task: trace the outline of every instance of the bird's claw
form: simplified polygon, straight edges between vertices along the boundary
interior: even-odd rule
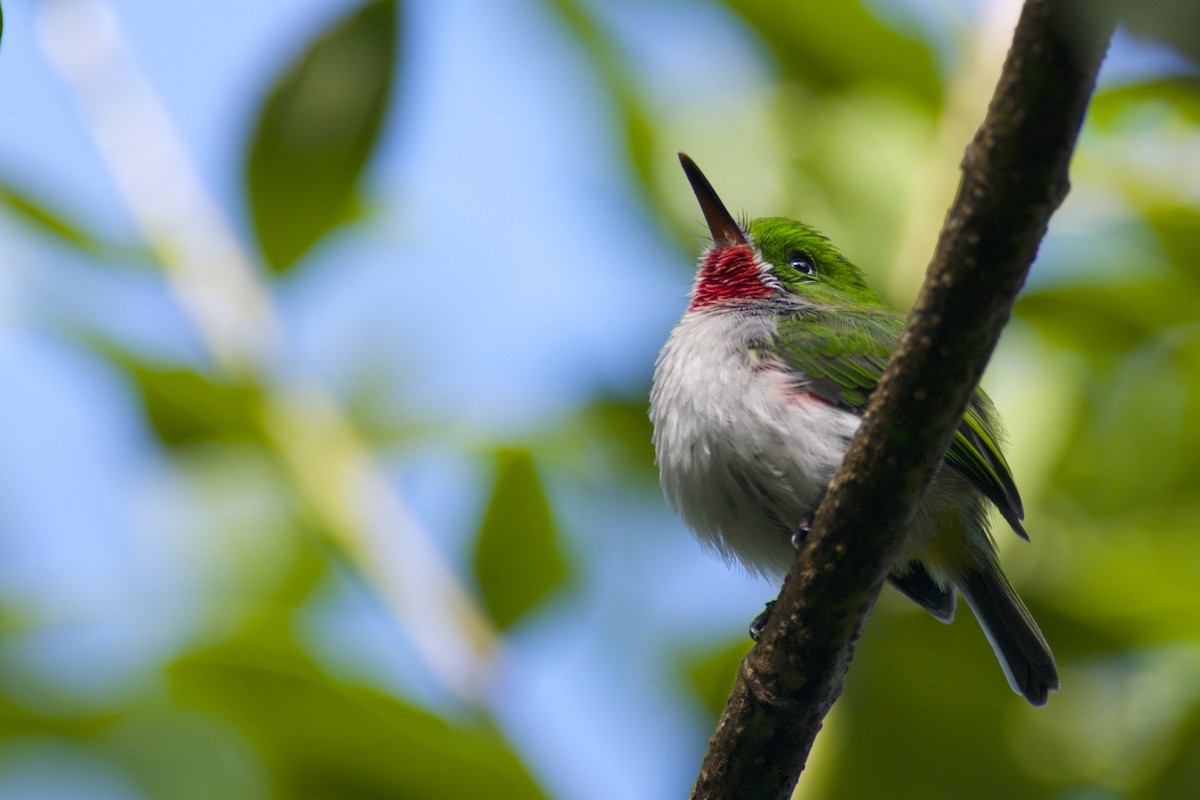
[[[769,621],[771,613],[776,601],[772,600],[767,603],[764,609],[752,622],[749,629],[749,634],[752,640],[757,642]],[[798,524],[790,539],[792,548],[798,551],[811,531],[812,515],[806,515]]]
[[[772,609],[776,603],[775,599],[767,602],[764,609],[752,622],[749,629],[749,634],[751,639],[756,642],[760,639],[762,633],[769,621]]]
[[[799,550],[811,531],[812,521],[812,515],[806,515],[798,524],[790,539],[791,545],[794,550]]]

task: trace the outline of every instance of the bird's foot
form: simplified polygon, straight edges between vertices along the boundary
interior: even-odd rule
[[[777,601],[772,600],[766,603],[764,610],[754,619],[749,628],[749,634],[752,640],[757,642],[770,619],[771,612]],[[812,521],[812,515],[808,514],[801,520],[790,538],[792,548],[798,551],[811,531]]]
[[[775,599],[767,602],[764,609],[752,622],[749,629],[749,634],[751,639],[756,642],[760,639],[762,633],[770,619],[771,611],[776,603]]]
[[[813,517],[810,513],[802,519],[797,526],[790,539],[791,545],[794,550],[799,550],[811,531],[813,521]]]

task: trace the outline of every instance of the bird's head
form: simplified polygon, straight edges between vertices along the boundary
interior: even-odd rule
[[[869,287],[862,272],[839,252],[827,238],[806,224],[785,218],[773,217],[754,220],[743,226],[732,217],[703,173],[689,157],[680,152],[680,161],[701,207],[714,242],[703,254],[692,296],[692,309],[725,303],[788,295],[821,305],[836,306],[878,305],[880,299]]]

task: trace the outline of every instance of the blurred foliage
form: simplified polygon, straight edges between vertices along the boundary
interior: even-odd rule
[[[256,411],[261,400],[260,390],[252,384],[227,382],[213,379],[192,371],[176,369],[156,369],[145,364],[133,363],[128,366],[144,401],[147,420],[164,444],[173,447],[215,440],[251,440],[263,438]]]
[[[714,721],[720,716],[733,689],[736,675],[741,661],[749,651],[753,643],[746,639],[738,638],[721,649],[688,654],[680,659],[680,669],[686,676],[693,692]]]
[[[567,576],[567,566],[559,550],[555,525],[549,503],[532,458],[528,451],[509,449],[496,453],[496,474],[493,492],[479,529],[475,555],[475,572],[485,605],[497,626],[504,630],[512,625],[563,583]]]
[[[1094,98],[1089,110],[1089,118],[1094,125],[1113,126],[1133,109],[1160,104],[1191,124],[1200,123],[1200,76],[1192,74],[1154,78],[1109,88]]]
[[[547,0],[547,4],[557,12],[578,43],[587,53],[613,101],[613,112],[618,118],[616,127],[623,135],[626,153],[644,196],[667,225],[680,223],[666,212],[666,202],[662,188],[654,181],[655,161],[662,149],[661,136],[648,101],[637,90],[635,76],[631,74],[630,65],[611,35],[598,21],[589,3],[578,0]],[[681,242],[690,243],[691,239],[685,235],[685,228],[679,225],[674,232]]]
[[[105,248],[89,233],[76,223],[66,220],[63,216],[7,182],[0,189],[0,199],[9,211],[33,227],[41,230],[53,240],[82,251],[84,255],[95,258],[102,255]]]
[[[277,272],[285,271],[327,232],[353,216],[358,181],[385,119],[397,62],[397,0],[373,0],[317,38],[274,84],[260,114],[247,157],[246,178],[253,221],[266,262]]]
[[[835,798],[1191,798],[1200,791],[1200,197],[1187,180],[1200,144],[1200,78],[1182,70],[1106,85],[1096,96],[1073,171],[1074,194],[1051,228],[1068,246],[1047,246],[1016,312],[1014,390],[992,391],[1010,415],[1015,471],[1027,503],[1032,546],[1005,547],[1005,563],[1059,656],[1064,690],[1038,711],[1015,700],[969,613],[944,627],[890,593],[880,602],[800,788],[801,796]],[[412,696],[314,653],[304,622],[329,604],[345,571],[393,617],[369,551],[335,538],[276,451],[282,434],[265,430],[264,408],[285,385],[280,363],[226,375],[204,353],[192,361],[147,355],[85,326],[62,325],[65,337],[118,373],[169,468],[155,491],[185,498],[188,518],[161,524],[208,583],[179,589],[199,606],[149,680],[140,672],[97,704],[48,697],[40,674],[13,654],[54,620],[4,600],[0,740],[12,753],[32,744],[66,744],[113,768],[147,798],[540,797],[538,747],[511,742],[483,696],[464,699],[445,687]],[[598,0],[544,0],[539,7],[590,66],[607,97],[637,216],[639,196],[659,219],[664,239],[695,246],[696,214],[673,161],[681,130],[691,134],[735,183],[726,200],[757,212],[802,215],[828,229],[880,286],[915,288],[906,230],[936,232],[953,186],[954,168],[996,76],[964,74],[984,38],[952,20],[938,28],[870,3],[679,2],[671,13],[713,13],[766,57],[760,86],[694,86],[663,104],[630,37]],[[599,580],[579,553],[613,531],[574,531],[588,502],[637,511],[656,488],[645,398],[599,388],[521,442],[474,432],[465,444],[418,414],[398,411],[378,395],[406,388],[387,365],[363,371],[342,394],[370,456],[390,466],[436,440],[478,469],[478,518],[464,513],[467,535],[456,577],[473,588],[496,630],[513,641]],[[393,94],[407,33],[397,1],[370,0],[317,33],[267,86],[241,164],[249,204],[237,227],[256,233],[267,291],[333,233],[351,235],[373,149],[395,114]],[[695,765],[748,644],[742,631],[714,626],[707,640],[682,647],[654,608],[638,611],[659,626],[649,645],[675,657],[631,659],[647,642],[614,644],[614,662],[664,674],[695,706]],[[150,260],[150,247],[117,245],[71,216],[72,204],[4,183],[0,202],[10,218],[72,256],[100,266]],[[1139,5],[1129,28],[1196,59],[1195,4],[1164,1]],[[339,520],[360,525],[380,508],[338,497]],[[334,438],[312,458],[368,470]],[[667,697],[645,715],[674,716]],[[632,386],[646,384],[651,364],[641,363]],[[386,634],[408,642],[399,616]],[[618,6],[634,18],[654,3]]]
[[[1200,63],[1200,6],[1189,0],[1149,0],[1129,5],[1124,11],[1126,15],[1125,24],[1136,35],[1170,43],[1173,47],[1196,63]]]
[[[835,4],[821,4],[820,13],[815,13],[816,2],[784,4],[762,0],[731,0],[728,5],[753,26],[772,50],[785,79],[818,94],[845,92],[863,84],[876,84],[896,87],[918,99],[932,112],[940,104],[942,88],[930,49],[922,43],[902,34],[879,19],[862,3],[852,0]]]
[[[294,798],[387,797],[454,798],[474,797],[537,798],[542,796],[518,760],[483,721],[449,722],[374,690],[335,683],[309,659],[285,628],[257,626],[213,650],[190,655],[170,667],[171,686],[182,707],[226,718],[251,745],[278,786],[272,787],[276,796]]]

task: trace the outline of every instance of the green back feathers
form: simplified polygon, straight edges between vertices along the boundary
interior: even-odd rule
[[[778,323],[777,337],[770,349],[799,376],[802,388],[831,404],[862,414],[905,325],[905,316],[884,306],[867,284],[864,275],[823,236],[805,224],[781,218],[765,218],[751,222],[747,228],[777,278],[787,291],[811,301],[815,305],[784,314]],[[981,391],[975,392],[945,459],[992,501],[1017,533],[1025,538],[1022,503],[1000,447],[999,420],[989,400]]]

